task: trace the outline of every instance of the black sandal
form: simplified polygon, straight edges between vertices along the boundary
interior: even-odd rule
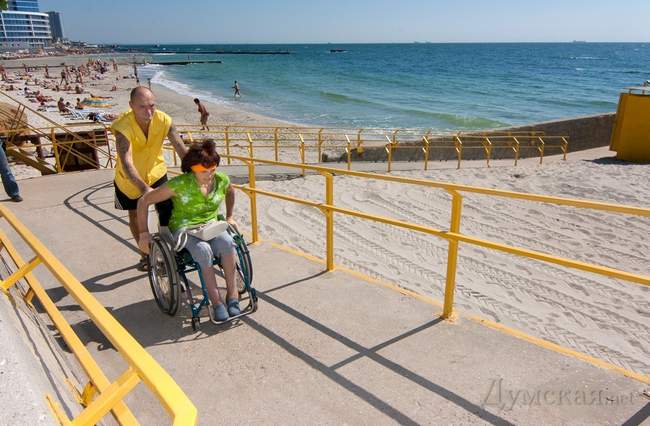
[[[136,265],[136,269],[139,271],[143,272],[147,272],[149,269],[149,263],[148,256],[144,256],[146,257],[142,257],[138,263]]]

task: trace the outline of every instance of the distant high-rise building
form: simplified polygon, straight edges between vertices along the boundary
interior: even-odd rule
[[[38,0],[7,0],[8,10],[0,12],[0,47],[8,49],[45,47],[50,43],[52,38],[49,21],[49,16],[45,13],[40,13],[39,8]]]
[[[63,32],[63,27],[61,21],[61,17],[59,12],[49,11],[47,13],[49,17],[50,28],[51,30],[52,39],[56,41],[64,39]]]

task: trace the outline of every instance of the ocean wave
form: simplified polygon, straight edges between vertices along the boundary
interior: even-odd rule
[[[424,117],[430,117],[445,122],[454,128],[461,127],[475,129],[482,129],[508,126],[510,124],[483,117],[445,113],[406,108],[401,108],[401,111],[408,114],[418,115]]]
[[[325,91],[320,91],[320,96],[324,98],[334,102],[345,103],[354,103],[364,105],[376,105],[376,103],[366,99],[355,97],[348,95],[337,93]]]
[[[215,104],[225,104],[226,102],[222,99],[216,97],[209,92],[194,89],[194,88],[187,84],[171,79],[167,78],[167,73],[164,71],[157,71],[151,79],[152,83],[161,85],[181,95],[202,99]]]
[[[150,55],[155,56],[169,56],[177,54],[172,52],[170,53],[153,53]]]
[[[573,60],[606,60],[607,58],[596,57],[590,56],[573,56],[569,58]]]

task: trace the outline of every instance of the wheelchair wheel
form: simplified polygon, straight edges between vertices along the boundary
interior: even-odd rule
[[[239,232],[229,225],[228,232],[232,237],[236,248],[236,267],[235,280],[238,291],[240,295],[246,293],[248,289],[252,286],[253,271],[251,258],[245,239]]]
[[[179,282],[176,267],[175,258],[172,254],[168,245],[161,239],[159,235],[153,235],[151,241],[149,259],[149,270],[148,274],[151,288],[156,302],[161,311],[171,316],[175,315],[177,311],[179,303]]]

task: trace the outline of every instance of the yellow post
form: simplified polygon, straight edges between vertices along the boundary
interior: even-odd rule
[[[455,149],[457,153],[458,164],[457,165],[457,169],[461,169],[460,168],[462,157],[462,149],[463,147],[461,139],[456,135],[454,138],[455,144]]]
[[[444,305],[442,318],[449,320],[453,313],[453,307],[455,287],[456,270],[457,268],[458,240],[449,240],[448,257]],[[449,190],[452,196],[452,206],[450,232],[455,233],[459,233],[460,229],[460,225],[462,205],[462,196],[457,192],[453,190]]]
[[[345,135],[347,142],[346,152],[347,154],[347,169],[350,170],[351,170],[351,142],[347,134]]]
[[[188,137],[190,141],[190,143],[193,143],[194,142],[193,138],[192,133],[191,131],[188,131]]]
[[[249,195],[250,199],[251,221],[252,243],[256,243],[259,239],[258,230],[257,218],[256,199],[256,193],[251,191]],[[249,170],[249,188],[255,189],[255,176],[254,163],[252,159],[247,162]]]
[[[327,271],[331,271],[334,270],[334,263],[333,259],[334,247],[334,212],[329,209],[325,212],[326,218],[326,263]],[[332,206],[334,202],[333,189],[333,175],[330,173],[324,173],[326,186],[326,205]]]
[[[321,128],[318,133],[318,138],[317,142],[318,148],[318,161],[319,163],[322,162],[322,145],[323,141],[322,136],[323,128]]]
[[[387,172],[389,173],[391,172],[392,160],[392,143],[390,139],[386,135],[387,141],[388,139],[388,144],[386,144],[385,149],[387,153]]]
[[[254,157],[253,152],[253,141],[249,131],[248,133],[247,131],[247,136],[249,144],[248,151],[249,149],[249,158],[251,158],[252,159]]]
[[[227,164],[229,165],[231,164],[230,151],[230,143],[229,130],[229,126],[226,126],[224,131],[225,135],[226,154],[227,156]]]
[[[513,149],[515,154],[515,160],[514,165],[517,166],[518,161],[520,153],[520,144],[518,140],[515,136],[512,136],[513,140],[514,140],[515,146]]]
[[[301,169],[301,176],[305,177],[305,167],[304,169],[305,161],[305,144],[303,136],[299,133],[298,135],[300,140],[299,149],[300,156],[301,160],[301,164],[304,166]]]
[[[486,156],[487,167],[490,167],[490,160],[492,149],[492,144],[489,138],[486,136],[483,143],[484,149]]]
[[[424,171],[428,170],[429,147],[430,144],[427,138],[427,136],[423,136],[423,140],[424,148],[423,146],[424,160]]]
[[[562,147],[561,147],[563,154],[563,160],[567,161],[566,160],[566,158],[568,150],[568,142],[565,137],[562,137]]]
[[[0,280],[0,288],[6,293],[9,288],[29,273],[37,266],[41,263],[41,259],[37,256],[35,256],[27,263],[23,265],[13,273],[4,281]]]
[[[280,161],[279,160],[279,131],[280,129],[276,127],[274,131],[274,157],[276,162]]]
[[[357,148],[357,153],[360,154],[363,152],[363,148],[362,145],[363,141],[361,137],[361,135],[364,129],[359,129],[357,133],[357,143],[356,150]]]
[[[113,160],[111,152],[110,143],[108,134],[108,130],[104,124],[104,137],[105,137],[108,154],[109,167],[113,169]]]
[[[61,173],[63,170],[62,166],[60,162],[60,156],[56,139],[56,135],[53,127],[51,131],[51,136],[50,138],[52,142],[52,147],[55,158],[55,167],[58,173]]]
[[[538,139],[540,143],[540,146],[538,146],[538,150],[540,153],[540,163],[538,164],[542,165],[544,154],[544,150],[545,144],[541,136],[539,136]]]

